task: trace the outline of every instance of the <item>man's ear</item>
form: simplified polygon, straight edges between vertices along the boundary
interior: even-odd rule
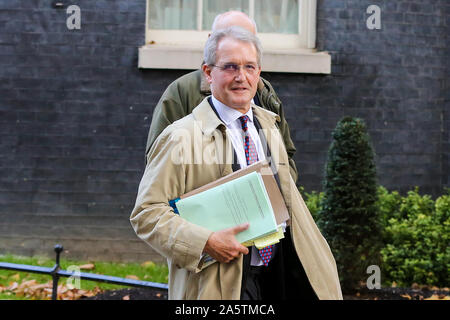
[[[205,64],[202,65],[202,70],[209,84],[210,83],[211,85],[212,79],[211,74],[212,70],[213,69],[209,66]]]

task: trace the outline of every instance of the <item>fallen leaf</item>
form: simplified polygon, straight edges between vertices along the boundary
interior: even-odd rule
[[[151,267],[155,266],[155,263],[152,261],[148,261],[144,262],[140,265],[143,267]]]
[[[52,284],[48,283],[44,283],[46,284],[39,284],[32,286],[30,286],[30,289],[34,291],[43,290],[41,289],[50,288],[52,287]]]
[[[92,297],[96,295],[96,293],[88,291],[89,292],[84,293],[83,296],[86,297]]]
[[[130,297],[131,296],[127,295],[123,297],[122,300],[130,300]]]
[[[2,294],[9,295],[15,294],[18,297],[23,297],[34,300],[50,300],[52,296],[52,291],[53,285],[52,281],[43,284],[37,283],[37,281],[33,279],[24,281],[20,284],[16,282],[11,282],[8,287],[0,286],[0,292],[6,291]],[[79,290],[75,288],[71,289],[65,285],[61,284],[58,287],[58,294],[57,298],[60,300],[75,300],[79,299],[84,296],[91,297],[103,291],[100,288],[96,287],[91,291],[83,290]]]
[[[58,293],[59,294],[63,294],[68,291],[68,288],[62,285],[58,285],[57,289]]]
[[[12,276],[11,275],[11,279],[17,281],[21,280],[20,279],[20,274],[16,274]]]
[[[435,286],[432,286],[429,290],[435,291],[440,289],[439,288]]]
[[[15,291],[15,295],[18,297],[23,297],[24,296],[24,292],[22,291]]]
[[[22,282],[19,286],[18,289],[23,289],[33,286],[37,284],[36,280],[32,279],[34,280],[30,280]]]
[[[407,294],[403,295],[400,295],[401,297],[406,298],[409,300],[411,300],[411,296]]]
[[[13,291],[18,288],[18,284],[17,282],[13,282],[12,284],[11,282],[9,287],[7,287],[7,290],[12,291]]]
[[[428,298],[423,299],[425,300],[450,300],[450,296],[448,296],[444,294],[434,294]]]
[[[129,279],[135,280],[139,280],[139,278],[135,275],[127,275],[126,278]]]
[[[91,263],[90,264],[86,264],[79,266],[78,267],[82,270],[91,270],[95,269],[95,265]]]

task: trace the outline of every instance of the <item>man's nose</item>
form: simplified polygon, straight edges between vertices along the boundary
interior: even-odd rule
[[[245,70],[243,66],[239,66],[239,69],[235,72],[237,72],[235,76],[235,80],[237,81],[245,79]]]

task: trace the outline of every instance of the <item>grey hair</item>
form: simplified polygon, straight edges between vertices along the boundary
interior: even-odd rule
[[[212,30],[213,33],[216,29],[216,26],[217,24],[224,16],[229,14],[233,12],[234,11],[228,11],[230,12],[225,12],[217,15],[214,20],[212,24],[211,30]],[[252,24],[254,28],[256,34],[257,32],[257,27],[256,23],[254,19],[245,14],[243,15],[246,15],[249,20]]]
[[[237,26],[232,26],[227,28],[214,31],[210,36],[206,42],[204,49],[204,61],[206,65],[214,65],[216,62],[216,53],[219,42],[224,38],[227,37],[243,42],[253,44],[257,52],[257,62],[259,66],[261,66],[262,56],[262,47],[260,41],[257,36],[245,29]]]

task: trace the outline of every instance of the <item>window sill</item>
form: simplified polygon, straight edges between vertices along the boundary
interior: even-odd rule
[[[309,49],[287,49],[283,50],[269,49],[264,51],[263,56],[263,66],[262,71],[267,72],[313,73],[322,74],[331,74],[331,55],[327,52],[319,52]],[[146,45],[139,48],[138,67],[152,69],[182,69],[193,70],[199,68],[203,57],[203,51],[201,47],[196,47],[160,45]]]

